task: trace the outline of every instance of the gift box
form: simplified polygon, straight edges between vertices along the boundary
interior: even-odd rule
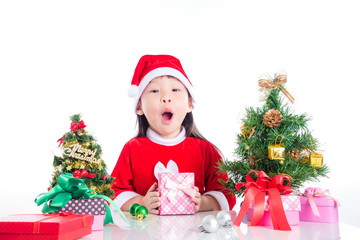
[[[195,203],[191,201],[190,195],[195,194],[194,185],[194,173],[159,173],[159,192],[162,200],[161,204],[159,208],[160,215],[188,214],[195,214]]]
[[[94,198],[90,199],[73,199],[69,200],[67,204],[61,209],[55,212],[57,213],[74,211],[75,214],[90,214],[94,215],[94,222],[92,226],[92,230],[94,231],[99,230],[103,230],[104,221],[105,215],[105,204],[107,204],[105,200],[100,198]]]
[[[299,212],[301,209],[300,198],[298,195],[294,195],[288,194],[290,195],[281,195],[281,199],[287,220],[289,224],[289,225],[294,226],[299,224]],[[269,197],[265,195],[265,209],[263,217],[259,225],[264,226],[270,226],[274,225],[272,223],[270,211]],[[247,217],[248,221],[251,221],[253,217],[253,204],[251,204],[247,212]]]
[[[338,208],[337,204],[334,199],[326,197],[318,197],[314,196],[313,198],[317,208],[320,216],[317,216],[314,214],[309,202],[308,198],[304,196],[300,197],[301,206],[301,210],[299,215],[301,221],[317,222],[330,223],[334,223],[338,222]]]
[[[72,214],[65,216],[62,214],[20,214],[18,215],[12,215],[0,218],[0,239],[15,240],[30,240],[34,239],[39,240],[70,240],[79,238],[89,234],[92,232],[91,227],[94,219],[94,215],[82,215]]]

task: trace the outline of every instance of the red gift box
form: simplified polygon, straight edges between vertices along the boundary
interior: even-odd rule
[[[93,231],[91,229],[94,218],[94,215],[77,215],[73,214],[65,216],[61,214],[20,214],[18,215],[12,215],[0,218],[0,239],[17,240],[28,240],[32,239],[41,240],[70,240],[79,238],[89,234]]]

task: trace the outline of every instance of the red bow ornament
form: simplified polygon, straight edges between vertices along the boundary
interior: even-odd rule
[[[283,230],[287,231],[291,230],[291,229],[287,220],[281,199],[281,195],[289,194],[292,192],[292,188],[290,186],[290,176],[283,174],[274,176],[272,179],[265,173],[266,172],[253,170],[248,173],[246,177],[246,183],[239,183],[235,186],[239,191],[245,193],[245,198],[243,202],[239,213],[233,225],[239,226],[246,213],[252,202],[254,199],[254,212],[252,221],[250,226],[255,226],[259,225],[263,217],[265,208],[265,195],[268,194],[269,198],[270,213],[273,226],[275,230]],[[258,175],[256,181],[249,175],[253,172]],[[288,180],[288,184],[284,185],[284,180]],[[240,190],[245,185],[245,191]]]
[[[85,128],[87,126],[85,125],[83,120],[82,119],[79,123],[73,122],[71,122],[71,126],[70,129],[76,132],[78,128],[81,129]]]
[[[84,177],[93,178],[96,176],[96,173],[90,173],[86,170],[84,169],[80,172],[79,170],[75,170],[73,174],[73,177],[76,178]]]

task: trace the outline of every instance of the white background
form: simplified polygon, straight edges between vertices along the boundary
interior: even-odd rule
[[[194,113],[196,123],[202,134],[219,147],[228,159],[233,159],[236,135],[240,130],[239,114],[242,119],[247,106],[260,106],[259,97],[258,76],[264,73],[272,74],[283,68],[288,72],[287,90],[295,97],[295,113],[308,113],[312,118],[309,127],[322,144],[325,162],[330,168],[329,179],[324,178],[318,183],[309,183],[305,186],[319,186],[330,189],[332,195],[339,199],[342,205],[339,210],[341,221],[360,227],[359,217],[359,125],[358,110],[360,38],[358,32],[359,14],[354,1],[277,1],[188,1],[19,1],[13,0],[0,2],[0,114],[0,182],[1,186],[0,215],[41,212],[33,201],[38,194],[46,191],[51,179],[53,154],[59,154],[56,141],[70,128],[69,116],[81,112],[88,131],[96,137],[103,150],[103,157],[111,173],[123,146],[135,133],[135,115],[133,111],[133,101],[126,96],[137,60],[144,54],[170,54],[179,58],[196,91],[197,104]]]

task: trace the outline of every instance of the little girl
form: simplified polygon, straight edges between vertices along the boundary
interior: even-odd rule
[[[112,187],[115,192],[115,201],[122,210],[128,211],[130,206],[135,203],[145,206],[151,214],[159,214],[161,199],[157,191],[157,180],[154,174],[154,167],[159,162],[166,166],[171,159],[177,164],[179,172],[194,172],[196,196],[191,200],[195,203],[195,211],[220,210],[231,210],[236,202],[235,196],[231,195],[229,191],[225,190],[219,179],[227,180],[227,175],[223,173],[219,174],[217,164],[221,158],[215,147],[200,134],[194,124],[192,110],[195,102],[193,88],[178,59],[168,55],[145,55],[140,59],[133,76],[129,96],[135,97],[135,110],[137,115],[138,131],[137,136],[126,143],[111,175],[116,178]]]

